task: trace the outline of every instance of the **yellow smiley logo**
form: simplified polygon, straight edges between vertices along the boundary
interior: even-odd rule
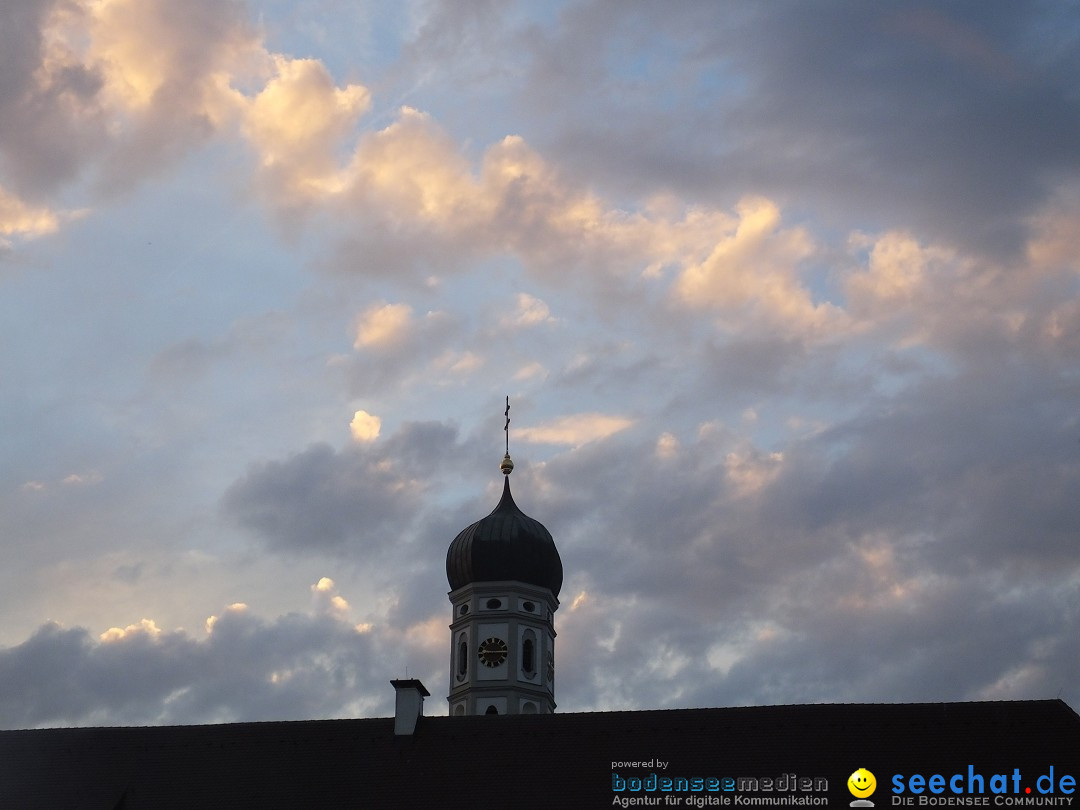
[[[864,768],[860,768],[852,773],[847,782],[850,793],[857,798],[865,798],[873,794],[876,788],[876,778],[870,771]]]

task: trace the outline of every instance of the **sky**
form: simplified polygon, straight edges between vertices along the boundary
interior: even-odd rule
[[[193,723],[392,715],[392,677],[419,677],[432,693],[425,713],[446,714],[450,648],[445,551],[458,532],[493,509],[500,496],[504,398],[509,395],[516,503],[552,531],[566,570],[557,618],[556,701],[563,712],[739,705],[1061,698],[1080,708],[1080,6],[1047,2],[682,2],[455,0],[5,0],[0,18],[0,727]]]

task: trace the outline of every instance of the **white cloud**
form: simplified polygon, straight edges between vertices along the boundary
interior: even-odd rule
[[[348,605],[330,598],[325,611],[265,618],[233,606],[207,622],[209,634],[197,639],[180,630],[164,632],[149,618],[124,628],[112,627],[95,639],[84,629],[45,624],[24,644],[0,650],[0,668],[6,675],[0,686],[0,708],[5,727],[31,727],[51,725],[92,725],[118,722],[136,725],[227,722],[248,720],[356,716],[390,706],[390,690],[369,693],[366,686],[380,680],[369,664],[380,657],[383,640],[369,627],[359,626],[345,618]]]
[[[56,231],[59,225],[59,216],[48,208],[32,206],[8,192],[0,185],[0,236],[19,236],[29,238],[45,235]]]
[[[446,616],[441,612],[413,624],[406,628],[404,635],[412,643],[435,649],[444,647],[448,644],[446,628]]]
[[[518,293],[516,301],[516,307],[514,313],[503,318],[503,325],[521,328],[527,328],[537,326],[546,323],[553,323],[557,320],[553,317],[547,304],[542,300],[527,293]]]
[[[783,452],[762,453],[755,448],[745,446],[728,453],[725,459],[725,477],[738,497],[748,497],[758,494],[777,478],[782,472]]]
[[[443,131],[433,123],[426,113],[404,106],[394,124],[361,138],[350,165],[342,171],[342,182],[349,185],[355,199],[363,205],[406,225],[424,224],[468,232],[472,221],[482,216],[487,204],[479,196],[476,182],[469,172],[467,162]]]
[[[245,112],[245,130],[259,153],[263,170],[272,176],[275,194],[295,195],[299,199],[340,191],[343,186],[336,157],[339,144],[351,133],[357,119],[371,107],[370,93],[361,85],[351,84],[338,89],[324,64],[314,59],[292,59],[276,54],[273,58],[274,76],[248,103]]]
[[[207,115],[218,124],[223,117],[223,102],[232,94],[228,87],[228,80],[260,54],[253,30],[236,11],[207,0],[194,0],[186,4],[182,12],[166,0],[102,0],[84,5],[89,12],[89,59],[103,67],[106,78],[106,93],[134,111],[145,110],[165,102],[183,105]]]
[[[1065,268],[1080,274],[1080,200],[1075,199],[1080,193],[1075,191],[1064,200],[1057,200],[1046,206],[1032,220],[1033,232],[1027,246],[1027,258],[1034,267],[1045,270]]]
[[[528,443],[547,444],[558,444],[576,446],[607,437],[626,429],[634,424],[634,420],[623,416],[599,413],[580,413],[544,422],[534,426],[523,427],[516,430],[515,436]]]
[[[920,319],[927,315],[931,316],[944,291],[941,285],[948,285],[950,297],[957,288],[965,286],[964,264],[953,251],[937,246],[924,246],[908,232],[891,231],[878,236],[855,233],[849,238],[849,247],[854,251],[869,250],[865,269],[848,275],[846,287],[850,310],[855,316],[880,323],[905,317]],[[955,317],[961,314],[954,312],[948,317]]]
[[[135,635],[143,635],[151,639],[155,639],[161,636],[162,631],[153,620],[144,618],[138,624],[130,625],[125,628],[112,627],[99,636],[99,640],[106,643],[117,642]]]
[[[657,456],[662,459],[672,459],[678,456],[680,448],[680,443],[677,438],[669,432],[663,432],[657,440],[655,451]]]
[[[92,470],[88,472],[79,474],[76,473],[70,474],[62,479],[61,483],[65,485],[74,486],[85,486],[94,485],[100,483],[105,479],[103,475],[100,471]]]
[[[348,601],[342,596],[336,592],[336,585],[330,577],[321,577],[311,588],[315,604],[317,610],[341,617],[345,616],[351,608]]]
[[[381,419],[377,416],[370,414],[364,410],[357,410],[350,423],[350,432],[353,439],[359,443],[371,442],[378,438],[381,428]]]
[[[446,371],[456,376],[466,376],[474,372],[483,366],[485,360],[479,355],[470,351],[461,352],[447,351],[437,356],[433,362],[434,367],[442,371]]]
[[[407,335],[412,321],[412,309],[408,304],[378,304],[363,312],[357,320],[354,347],[358,349],[385,346],[399,341]]]
[[[841,326],[843,312],[833,304],[814,301],[809,289],[802,284],[799,277],[802,264],[814,255],[817,248],[809,232],[802,228],[781,229],[779,207],[769,199],[749,197],[742,200],[737,207],[738,218],[714,246],[706,259],[686,265],[673,288],[678,300],[691,308],[705,308],[715,311],[726,328],[766,327],[793,331],[809,336],[832,333]]]
[[[548,374],[547,369],[539,362],[531,362],[520,368],[513,374],[513,379],[517,381],[526,381],[534,379],[542,380],[547,378]]]

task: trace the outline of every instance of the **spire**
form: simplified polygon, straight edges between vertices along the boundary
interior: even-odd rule
[[[514,464],[509,455],[509,432],[510,418],[509,414],[510,408],[509,398],[507,395],[506,400],[506,408],[504,414],[505,418],[504,431],[506,435],[506,452],[500,466],[500,471],[507,477],[514,470]]]
[[[499,469],[503,474],[503,494],[493,512],[459,532],[446,551],[446,571],[454,617],[451,629],[451,673],[448,699],[451,715],[519,714],[551,714],[554,710],[554,615],[563,578],[562,562],[550,532],[540,522],[523,513],[510,494],[509,476],[514,466],[509,453],[510,401],[507,395],[504,414],[505,454]]]

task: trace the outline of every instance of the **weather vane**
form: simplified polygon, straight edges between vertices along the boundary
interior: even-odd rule
[[[509,435],[510,415],[509,417],[510,407],[509,398],[507,394],[506,401],[506,406],[504,414],[505,418],[504,431],[506,435],[506,453],[500,465],[500,469],[504,475],[508,475],[512,472],[514,465],[509,454]]]

